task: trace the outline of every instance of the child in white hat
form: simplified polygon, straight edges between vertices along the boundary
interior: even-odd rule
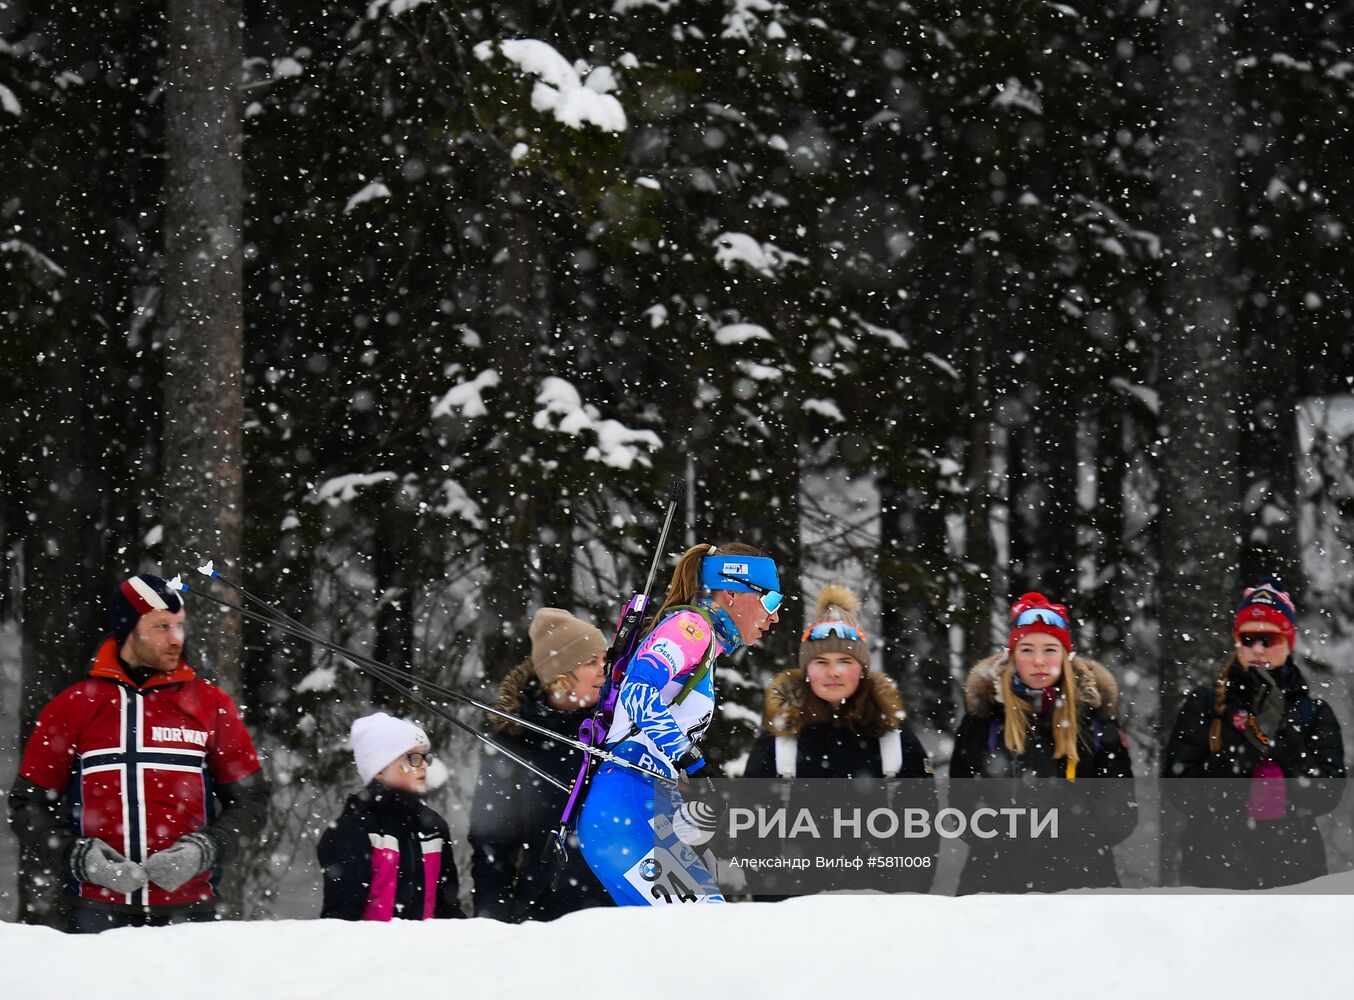
[[[424,803],[431,747],[424,729],[412,722],[380,712],[354,720],[350,736],[356,767],[366,787],[349,797],[343,813],[322,835],[317,849],[324,877],[324,897],[321,916],[352,920],[428,919],[465,916],[459,904],[458,884],[447,821]]]

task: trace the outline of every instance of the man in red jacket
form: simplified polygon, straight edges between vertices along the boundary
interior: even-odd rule
[[[184,611],[181,596],[159,577],[142,573],[123,582],[109,603],[110,632],[97,651],[89,677],[61,692],[43,709],[27,744],[10,798],[10,822],[24,846],[63,873],[74,895],[69,927],[74,933],[215,918],[216,882],[239,843],[257,835],[266,817],[268,791],[253,743],[229,695],[197,677],[184,658]]]

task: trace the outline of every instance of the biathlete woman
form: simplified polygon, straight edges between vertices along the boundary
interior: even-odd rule
[[[680,792],[672,784],[613,762],[603,764],[591,783],[579,820],[579,841],[584,858],[618,905],[652,905],[669,902],[723,902],[712,868],[691,847],[712,835],[717,798],[699,743],[715,714],[714,662],[718,657],[756,643],[777,620],[782,596],[775,562],[762,551],[739,542],[716,547],[702,543],[687,550],[678,562],[664,602],[626,670],[604,746],[637,767],[681,782]]]

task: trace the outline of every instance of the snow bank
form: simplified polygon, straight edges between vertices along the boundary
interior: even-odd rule
[[[563,1000],[613,988],[645,1000],[730,996],[796,998],[850,997],[892,986],[914,996],[957,996],[996,989],[1006,998],[1044,997],[1073,982],[1103,997],[1212,995],[1227,978],[1223,963],[1236,954],[1238,929],[1251,928],[1269,959],[1241,962],[1246,994],[1283,996],[1293,991],[1293,969],[1312,985],[1341,981],[1351,921],[1348,895],[1153,895],[1125,894],[1019,897],[829,896],[772,904],[585,911],[552,923],[514,926],[485,920],[422,923],[352,924],[335,921],[287,921],[183,926],[153,930],[121,930],[79,939],[38,927],[0,925],[0,960],[7,997],[74,996],[137,1000],[190,990],[195,1000],[248,997],[270,1000],[440,996]],[[614,942],[601,969],[593,967],[606,942]]]

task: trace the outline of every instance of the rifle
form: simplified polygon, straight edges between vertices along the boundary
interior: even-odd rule
[[[606,675],[593,715],[580,726],[578,737],[580,744],[601,750],[612,723],[616,703],[626,670],[639,642],[642,621],[651,601],[651,595],[659,565],[666,550],[667,541],[683,492],[682,480],[674,480],[668,493],[666,514],[643,590],[633,593],[622,610],[615,634],[606,656]],[[588,753],[584,757],[562,814],[555,840],[555,849],[560,860],[567,857],[567,833],[575,823],[577,809],[585,794],[596,766],[597,755]]]

